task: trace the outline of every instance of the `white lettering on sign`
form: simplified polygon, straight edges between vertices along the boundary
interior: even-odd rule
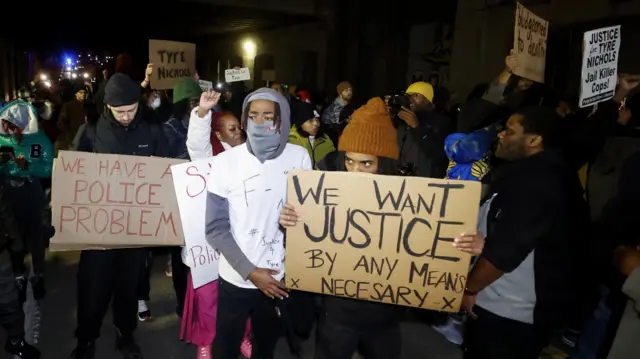
[[[583,56],[581,76],[581,93],[579,103],[580,107],[585,107],[611,99],[614,95],[617,82],[617,77],[618,57],[621,39],[621,25],[611,27],[598,29],[585,32],[583,42]]]

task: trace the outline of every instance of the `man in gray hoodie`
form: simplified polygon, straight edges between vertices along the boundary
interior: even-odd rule
[[[275,90],[263,88],[248,95],[244,101],[241,122],[247,133],[247,142],[219,154],[212,163],[209,181],[206,214],[206,234],[208,242],[220,251],[218,305],[216,331],[218,346],[217,359],[237,359],[247,320],[251,316],[253,336],[253,350],[263,359],[273,358],[280,327],[274,301],[288,297],[283,281],[285,253],[284,248],[284,233],[279,224],[279,212],[286,201],[287,183],[287,173],[294,170],[313,169],[310,158],[305,148],[287,143],[290,127],[290,109],[287,100]]]

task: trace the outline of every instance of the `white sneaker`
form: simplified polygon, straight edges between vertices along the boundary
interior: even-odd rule
[[[462,324],[460,321],[455,321],[451,318],[448,318],[446,323],[439,326],[435,325],[432,326],[434,330],[435,330],[441,334],[450,342],[457,345],[462,345],[463,341],[463,337],[462,332],[458,327]]]
[[[143,300],[139,300],[138,303],[138,317],[139,321],[144,322],[152,320],[151,312],[147,306],[146,302]]]

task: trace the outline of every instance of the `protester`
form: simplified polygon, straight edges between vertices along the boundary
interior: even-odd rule
[[[564,163],[562,154],[553,150],[558,148],[557,117],[553,110],[540,107],[526,107],[510,117],[504,131],[500,133],[496,156],[508,162],[489,173],[489,199],[483,206],[478,227],[487,237],[487,245],[469,275],[462,305],[472,318],[467,324],[467,331],[465,359],[536,359],[549,342],[552,331],[564,325],[575,299],[579,274],[578,260],[583,252],[581,246],[588,223],[588,213],[577,174]]]
[[[314,110],[314,106],[310,103],[294,100],[291,104],[291,118],[292,126],[288,140],[289,143],[298,145],[306,149],[311,157],[312,165],[315,168],[317,162],[321,161],[327,154],[335,151],[334,145],[330,138],[322,130],[318,113]]]
[[[56,151],[69,149],[71,143],[79,127],[87,121],[87,113],[85,109],[85,101],[87,97],[87,90],[83,84],[77,83],[74,86],[74,90],[75,98],[63,104],[62,109],[59,115],[57,123],[60,130],[61,131],[57,138],[55,145],[56,147]]]
[[[290,109],[287,100],[276,91],[262,88],[252,93],[245,99],[241,123],[247,132],[247,142],[222,153],[213,160],[209,179],[206,218],[206,236],[209,243],[220,251],[216,329],[218,353],[217,357],[221,359],[237,359],[245,331],[246,321],[250,315],[253,335],[253,354],[265,359],[273,358],[279,331],[278,317],[275,308],[277,301],[285,299],[288,295],[284,288],[284,234],[278,223],[279,210],[286,197],[287,172],[296,169],[312,169],[310,157],[302,147],[287,143],[290,127]]]
[[[338,142],[337,140],[347,122],[341,122],[340,114],[344,107],[348,105],[351,101],[353,96],[353,88],[349,82],[343,81],[337,85],[337,93],[338,95],[335,99],[324,111],[321,118],[323,124],[326,126],[331,138],[334,143]]]
[[[39,130],[36,112],[32,105],[21,100],[15,100],[0,111],[0,117],[2,124],[0,131],[0,144],[2,148],[0,164],[1,176],[2,181],[5,185],[6,196],[10,201],[17,221],[23,231],[19,250],[11,250],[16,282],[19,289],[21,303],[26,300],[27,284],[27,279],[31,282],[36,300],[42,299],[45,295],[44,272],[45,248],[44,241],[49,229],[43,226],[41,215],[46,200],[41,179],[51,179],[53,160],[53,150],[52,145],[45,133]],[[34,275],[30,279],[23,261],[28,251],[31,255]]]
[[[103,318],[113,296],[113,320],[117,337],[117,348],[126,359],[141,359],[142,355],[133,335],[137,322],[138,292],[146,258],[146,250],[137,248],[132,249],[94,250],[82,250],[78,271],[78,326],[76,332],[78,344],[71,357],[75,359],[93,359],[95,355],[95,341],[99,337]],[[106,107],[96,125],[86,126],[78,147],[79,151],[92,152],[104,154],[169,157],[167,141],[160,126],[151,124],[145,121],[139,108],[141,87],[126,75],[117,73],[110,78],[105,87],[104,103]]]
[[[404,311],[404,307],[387,304],[363,301],[332,296],[324,296],[324,313],[320,321],[319,334],[315,359],[350,359],[358,348],[366,359],[400,359],[402,341],[400,329],[400,320]],[[399,175],[396,162],[399,156],[399,150],[396,135],[391,118],[385,107],[385,103],[380,98],[375,98],[354,112],[351,120],[344,130],[338,146],[340,162],[336,164],[339,171],[360,172],[382,175]],[[482,237],[471,235],[456,240],[456,244],[460,250],[478,255],[481,251],[485,241]],[[292,204],[286,203],[280,217],[280,224],[284,227],[294,227],[301,219]],[[326,168],[323,163],[320,168]]]
[[[201,95],[199,106],[192,111],[187,142],[192,160],[199,160],[209,158],[244,143],[244,137],[240,128],[240,121],[231,113],[219,112],[211,114],[212,109],[216,106],[220,95],[214,92],[205,92]],[[181,335],[182,339],[197,346],[198,358],[205,359],[212,358],[211,348],[216,332],[216,315],[218,304],[218,281],[214,281],[194,290],[191,274],[189,274],[185,305],[185,310],[182,322]],[[240,346],[241,353],[247,358],[251,358],[252,346],[249,337],[251,323],[247,321],[245,335]],[[194,151],[198,146],[202,149]]]

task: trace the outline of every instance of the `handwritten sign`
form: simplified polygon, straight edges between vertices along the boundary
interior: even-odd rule
[[[514,44],[514,51],[518,61],[518,66],[512,71],[517,75],[540,83],[544,83],[544,79],[546,62],[546,53],[549,22],[539,17],[530,11],[521,4],[517,3],[515,23]]]
[[[251,80],[250,79],[250,72],[249,68],[242,68],[238,69],[229,69],[225,70],[225,81],[228,83]]]
[[[148,246],[183,246],[182,228],[171,175],[171,165],[184,162],[183,160],[147,157],[99,154],[68,151],[60,151],[53,170],[52,199],[52,217],[56,233],[51,242],[59,244],[63,247],[73,245],[87,249],[103,249]]]
[[[205,236],[205,220],[207,189],[207,181],[211,167],[211,158],[197,161],[175,165],[171,167],[171,171],[182,224],[187,252],[186,261],[191,270],[194,289],[218,279],[218,266],[219,252],[209,245]]]
[[[474,182],[388,176],[341,172],[297,171],[289,175],[287,201],[294,205],[301,216],[301,221],[295,227],[287,229],[286,262],[286,283],[288,288],[356,299],[451,312],[458,312],[466,283],[470,259],[470,255],[457,251],[452,245],[452,240],[464,231],[476,231],[481,184]]]
[[[176,82],[183,78],[195,76],[196,70],[195,66],[196,60],[196,45],[190,43],[160,40],[149,40],[149,59],[155,66],[150,85],[154,89],[162,90],[163,89],[172,89]]]
[[[199,80],[198,81],[200,87],[203,91],[212,90],[213,88],[213,81]]]
[[[611,99],[614,95],[617,82],[617,75],[618,57],[621,40],[621,25],[611,27],[598,29],[585,32],[584,36],[580,101],[579,102],[580,107],[585,107]]]

